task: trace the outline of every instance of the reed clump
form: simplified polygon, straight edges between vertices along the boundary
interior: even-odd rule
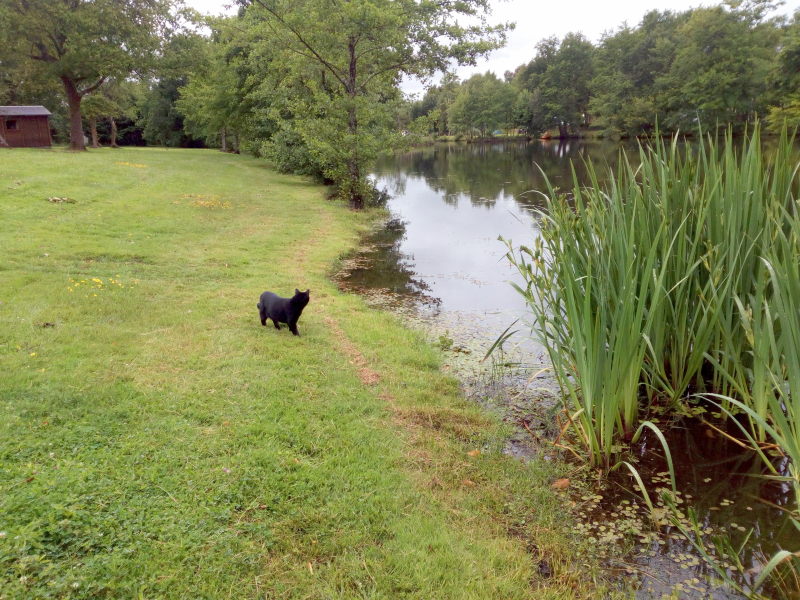
[[[756,446],[768,441],[779,445],[792,464],[790,473],[797,487],[800,447],[800,221],[798,202],[798,167],[790,136],[784,133],[767,157],[757,128],[744,138],[708,138],[694,145],[658,140],[639,147],[637,163],[623,153],[616,169],[609,171],[602,182],[594,165],[587,165],[591,184],[581,188],[575,176],[572,192],[564,195],[550,186],[547,207],[540,212],[540,230],[532,246],[509,247],[509,257],[526,282],[518,287],[532,310],[538,333],[547,348],[566,403],[569,419],[592,464],[610,467],[653,405],[678,407],[685,398],[699,394],[716,399],[725,414],[744,415],[745,430]]]

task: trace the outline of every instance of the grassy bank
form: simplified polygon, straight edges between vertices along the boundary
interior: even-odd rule
[[[461,398],[456,384],[438,372],[439,354],[392,317],[367,309],[358,298],[339,293],[325,277],[333,261],[351,246],[369,218],[324,200],[322,190],[297,178],[276,175],[256,160],[208,151],[130,149],[73,154],[59,151],[12,150],[0,155],[0,373],[0,598],[591,598],[593,566],[568,536],[569,517],[549,484],[558,474],[553,466],[521,463],[501,456],[502,433],[495,423]],[[255,304],[264,288],[289,296],[295,287],[311,289],[311,302],[299,324],[300,338],[259,325]]]

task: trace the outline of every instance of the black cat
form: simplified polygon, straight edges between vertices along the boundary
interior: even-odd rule
[[[266,319],[271,319],[276,329],[280,329],[279,322],[286,323],[293,334],[298,335],[297,323],[301,315],[303,310],[309,301],[310,289],[303,292],[295,289],[295,295],[291,298],[282,298],[271,292],[266,291],[260,296],[260,301],[257,305],[259,312],[262,325],[266,326]]]

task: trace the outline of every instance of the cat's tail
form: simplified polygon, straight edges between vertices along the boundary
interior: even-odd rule
[[[257,305],[257,307],[260,311],[262,308],[262,304],[260,301]]]

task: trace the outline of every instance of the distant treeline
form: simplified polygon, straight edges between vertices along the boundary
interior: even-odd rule
[[[611,136],[647,135],[657,127],[663,132],[692,131],[698,127],[741,126],[760,117],[776,129],[786,121],[795,128],[800,122],[800,13],[793,18],[769,17],[773,4],[756,1],[692,9],[684,12],[650,11],[636,27],[624,26],[593,44],[579,33],[570,33],[560,40],[554,37],[539,42],[533,60],[506,74],[503,81],[493,74],[476,75],[462,82],[450,77],[427,91],[421,100],[411,103],[402,123],[410,129],[427,134],[482,136],[497,130],[566,136],[580,135],[588,131]]]

